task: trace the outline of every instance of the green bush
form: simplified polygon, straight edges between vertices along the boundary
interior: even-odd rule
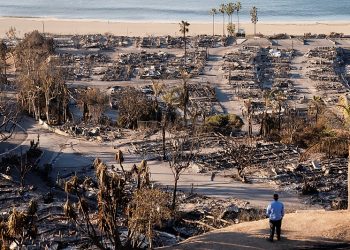
[[[228,115],[220,114],[218,115],[216,115],[208,117],[206,123],[207,125],[217,127],[223,127],[228,125],[229,121],[229,117]]]
[[[236,130],[236,131],[241,129],[244,123],[240,117],[234,114],[219,114],[217,115],[211,116],[206,119],[206,128],[211,131],[215,131],[225,133],[229,133],[234,130]]]
[[[228,115],[229,117],[229,125],[236,129],[241,129],[244,124],[242,118],[234,114],[230,114]]]

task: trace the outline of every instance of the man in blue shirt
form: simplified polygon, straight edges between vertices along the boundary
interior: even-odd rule
[[[283,203],[279,202],[278,199],[278,194],[274,194],[273,197],[274,201],[270,203],[268,207],[267,206],[266,215],[268,219],[269,217],[270,227],[270,236],[268,240],[272,242],[273,242],[274,234],[276,229],[277,239],[278,240],[282,239],[281,238],[281,224],[284,214],[284,207]]]

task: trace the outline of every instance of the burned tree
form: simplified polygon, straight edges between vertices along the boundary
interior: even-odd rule
[[[0,249],[9,249],[10,245],[14,242],[16,244],[16,248],[20,249],[24,246],[29,244],[33,239],[35,239],[38,233],[37,224],[37,214],[38,206],[36,200],[31,200],[28,206],[27,211],[19,211],[14,207],[12,211],[7,219],[8,220],[0,220]]]
[[[37,30],[29,34],[26,34],[24,40],[15,47],[14,52],[14,59],[16,71],[18,72],[18,80],[19,88],[18,101],[23,110],[34,116],[37,120],[43,117],[44,113],[46,119],[49,124],[53,123],[56,124],[66,120],[68,103],[68,92],[64,80],[64,75],[59,62],[53,55],[54,51],[53,40],[44,38]]]
[[[4,93],[3,89],[1,89],[0,92],[0,142],[8,140],[13,134],[14,133],[17,126],[17,123],[20,118],[20,114],[21,114],[20,110],[16,102],[9,97]],[[2,85],[0,85],[0,89],[1,88],[5,87]]]
[[[237,175],[233,175],[233,177],[239,180],[244,183],[247,183],[248,181],[245,174],[245,169],[249,167],[253,164],[253,158],[257,150],[253,147],[248,145],[239,145],[238,147],[232,146],[229,151],[231,156],[235,163],[237,171]]]
[[[95,161],[95,162],[96,176],[98,185],[97,204],[98,202],[97,225],[93,221],[90,212],[90,207],[85,196],[85,186],[87,183],[80,181],[77,176],[73,176],[65,185],[65,190],[67,194],[67,201],[64,206],[64,210],[65,216],[79,228],[83,234],[87,235],[90,239],[92,244],[101,249],[108,249],[112,245],[114,249],[129,249],[123,245],[120,235],[120,227],[125,223],[122,218],[120,213],[126,208],[127,202],[125,190],[125,181],[118,175],[114,174],[112,175],[107,173],[107,166],[99,160]],[[69,199],[69,195],[68,194],[75,195],[78,200],[76,205],[77,209],[75,207]]]
[[[122,164],[124,162],[124,158],[123,154],[121,150],[118,150],[115,155],[115,159],[118,164],[119,164],[121,168],[123,173],[125,173],[124,168]]]
[[[190,77],[186,72],[182,72],[182,85],[180,95],[180,103],[182,107],[184,113],[183,114],[184,125],[187,126],[187,114],[189,102],[190,101],[189,96],[188,80]]]
[[[169,129],[176,119],[176,109],[174,105],[175,101],[174,91],[172,90],[165,93],[162,98],[166,106],[164,111],[162,113],[161,127],[162,129],[162,142],[163,160],[166,160],[166,130]]]
[[[139,240],[139,235],[145,235],[147,238],[149,249],[153,249],[154,226],[160,226],[162,223],[162,221],[170,218],[171,211],[168,207],[169,198],[167,194],[158,189],[152,189],[144,188],[136,191],[133,195],[132,201],[129,203],[129,207],[128,212],[129,216],[128,225],[130,233],[130,237],[133,243],[132,245],[136,248],[141,247],[139,245],[144,242]],[[134,244],[139,242],[139,244]]]
[[[68,95],[68,90],[65,84],[63,77],[63,72],[59,68],[59,64],[53,60],[50,60],[47,64],[43,64],[40,70],[40,77],[42,80],[42,85],[41,87],[44,95],[45,101],[45,106],[46,120],[48,124],[60,124],[66,121],[67,117]]]
[[[169,213],[167,207],[168,202],[167,195],[159,190],[155,190],[149,189],[149,185],[143,185],[141,189],[133,189],[129,186],[131,175],[126,175],[122,176],[108,171],[107,166],[102,161],[97,158],[94,162],[97,184],[97,200],[89,199],[84,193],[91,184],[91,179],[82,180],[75,176],[65,183],[65,190],[67,194],[67,200],[63,208],[66,217],[81,233],[89,238],[92,245],[104,250],[111,249],[137,249],[143,242],[146,234],[150,245],[152,244],[153,232],[153,227],[160,224],[163,219],[167,219]],[[128,227],[128,232],[125,239],[122,235],[122,230]],[[97,202],[97,212],[94,208]],[[75,205],[71,200],[76,200]],[[146,164],[141,162],[141,166]]]
[[[146,95],[140,91],[134,88],[125,88],[120,92],[118,97],[119,99],[119,103],[118,107],[119,113],[119,118],[118,122],[120,126],[135,129],[137,126],[137,122],[140,120],[146,121],[151,120],[155,117],[155,113],[153,109],[152,101],[148,99]]]
[[[94,88],[95,89],[86,89],[88,90],[82,92],[79,97],[79,101],[83,109],[83,115],[84,121],[91,121],[95,123],[99,123],[101,120],[103,113],[106,109],[109,101],[107,96],[104,94],[98,89]]]
[[[146,160],[142,160],[139,166],[137,166],[134,164],[131,170],[131,173],[137,183],[137,189],[148,188],[150,187],[150,174],[149,169],[147,165],[147,161]]]
[[[0,42],[0,84],[7,83],[7,69],[8,65],[7,62],[8,48],[4,41],[2,39]]]
[[[170,146],[167,150],[168,157],[167,155],[169,165],[174,177],[174,186],[172,200],[172,210],[174,211],[176,206],[177,188],[180,177],[183,172],[188,169],[190,165],[199,151],[199,146],[195,139],[190,137],[191,136],[187,135],[180,137],[180,136],[172,138],[170,142]]]

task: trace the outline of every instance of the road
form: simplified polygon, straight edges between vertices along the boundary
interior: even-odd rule
[[[112,164],[117,165],[113,158],[116,151],[113,147],[115,145],[123,145],[127,140],[121,140],[114,142],[104,143],[94,142],[58,135],[43,128],[31,118],[27,118],[23,120],[22,125],[27,129],[28,137],[22,145],[29,145],[29,141],[33,139],[36,140],[39,133],[40,135],[40,147],[44,153],[39,165],[43,166],[46,163],[51,163],[54,169],[50,175],[54,180],[58,173],[62,176],[67,175],[76,171],[83,171],[88,167],[90,167],[93,160],[98,157],[110,165]],[[192,184],[195,192],[205,195],[223,198],[233,197],[249,201],[253,206],[264,207],[271,200],[271,196],[276,190],[274,187],[266,183],[248,184],[244,184],[222,176],[217,176],[214,181],[210,181],[210,175],[206,174],[199,174],[190,169],[181,175],[179,182],[179,189],[185,191],[190,191]],[[151,180],[162,185],[171,187],[174,181],[172,173],[167,162],[157,161],[150,161],[149,164],[151,175]],[[297,194],[292,194],[281,192],[281,196],[289,209],[306,209],[310,207],[306,205],[299,199]],[[124,165],[126,169],[131,169],[133,164],[138,164],[142,160],[141,156],[129,153],[127,146],[122,146],[121,149],[124,153],[125,161]]]

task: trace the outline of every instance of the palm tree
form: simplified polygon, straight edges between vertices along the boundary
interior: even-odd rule
[[[323,100],[320,96],[313,96],[312,100],[311,101],[310,107],[315,114],[315,121],[316,125],[318,123],[318,119],[319,115],[325,107],[325,104]]]
[[[210,15],[212,15],[213,21],[213,38],[215,35],[215,15],[219,12],[217,12],[216,8],[212,8],[210,11]]]
[[[235,10],[235,4],[233,3],[228,3],[226,6],[226,10],[225,10],[229,20],[228,21],[230,25],[232,22],[232,15],[234,14]]]
[[[257,8],[254,6],[253,6],[250,12],[251,17],[251,21],[254,25],[254,36],[256,36],[256,24],[258,21],[258,17]]]
[[[179,23],[180,27],[180,31],[183,35],[184,42],[185,58],[185,63],[186,65],[187,56],[186,58],[187,54],[187,50],[186,46],[187,48],[186,39],[186,35],[189,31],[188,27],[191,25],[186,21],[183,21],[183,20]]]
[[[228,3],[226,7],[226,12],[228,16],[229,21],[228,22],[227,29],[228,33],[230,36],[234,35],[234,25],[232,23],[232,18],[234,13],[236,9],[236,5],[233,3]]]
[[[175,111],[174,104],[176,102],[175,91],[173,88],[172,90],[168,91],[162,96],[163,102],[164,102],[166,107],[164,112],[162,114],[162,120],[161,124],[162,128],[162,144],[163,156],[163,160],[166,160],[166,139],[165,134],[168,124],[174,120]]]
[[[238,33],[239,31],[239,27],[240,29],[239,24],[239,12],[241,9],[242,8],[241,3],[239,0],[236,4],[236,6],[237,16],[238,21],[237,25],[238,23],[237,27]]]
[[[223,36],[225,36],[225,20],[226,6],[225,4],[221,4],[219,10],[219,12],[223,14]]]
[[[189,102],[189,91],[187,83],[189,78],[189,76],[186,71],[182,72],[182,82],[183,82],[181,94],[180,99],[181,97],[180,102],[183,108],[184,114],[184,116],[183,117],[185,126],[187,126],[187,110]]]
[[[151,79],[152,84],[152,88],[154,93],[155,102],[154,100],[154,110],[156,114],[156,119],[158,122],[158,114],[159,104],[158,99],[163,90],[164,86],[160,82],[153,79],[152,81]]]
[[[282,111],[282,107],[284,106],[286,99],[286,97],[284,93],[280,91],[274,91],[270,94],[272,94],[272,97],[277,107],[278,115],[278,127],[279,131],[281,130],[282,116],[281,117]]]

